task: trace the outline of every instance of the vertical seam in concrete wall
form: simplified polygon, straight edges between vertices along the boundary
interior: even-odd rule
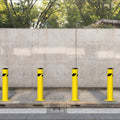
[[[7,31],[7,35],[5,36],[7,36],[6,43],[6,52],[7,52],[6,54],[7,62],[6,61],[7,65],[5,66],[9,68],[9,64],[8,61],[9,63],[8,58],[8,30],[5,31]]]
[[[77,69],[77,27],[75,30],[75,66]]]
[[[34,74],[33,75],[34,71],[33,66],[34,66],[32,61],[32,86],[34,83],[34,76],[33,78]],[[35,40],[34,38],[36,37],[34,36],[36,31],[36,30],[32,32],[32,39]],[[31,60],[32,59],[33,61],[33,54],[31,50]],[[34,42],[33,40],[31,47],[32,50],[33,47],[33,42]]]

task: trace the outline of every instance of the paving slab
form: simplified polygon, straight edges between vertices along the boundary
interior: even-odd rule
[[[113,102],[107,102],[103,100],[105,100],[107,95],[106,90],[100,89],[101,90],[93,89],[80,89],[78,90],[78,94],[80,101],[76,102],[69,101],[71,100],[71,89],[67,89],[62,88],[58,89],[44,89],[44,97],[45,101],[43,102],[40,101],[40,102],[34,100],[37,98],[37,90],[35,89],[19,89],[9,90],[9,97],[10,101],[6,102],[0,101],[0,107],[13,108],[52,108],[89,108],[120,108],[120,90],[114,90],[113,98],[117,101]],[[0,91],[0,99],[2,99],[2,91]]]

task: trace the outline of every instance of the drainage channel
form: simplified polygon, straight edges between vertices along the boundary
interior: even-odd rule
[[[67,113],[67,108],[47,108],[47,113]]]

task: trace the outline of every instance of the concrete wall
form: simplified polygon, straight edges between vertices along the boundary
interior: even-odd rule
[[[77,35],[75,40],[75,29],[42,29],[38,30],[26,29],[0,29],[0,74],[2,73],[2,68],[7,67],[9,68],[9,87],[36,87],[37,83],[37,68],[42,67],[44,68],[44,87],[71,87],[72,82],[71,77],[72,68],[76,67],[76,63],[79,70],[79,87],[106,87],[107,81],[107,75],[106,77],[107,68],[112,67],[114,68],[114,87],[120,87],[120,29],[77,29]],[[2,83],[2,79],[0,75],[0,87]],[[77,50],[75,47],[77,44]]]

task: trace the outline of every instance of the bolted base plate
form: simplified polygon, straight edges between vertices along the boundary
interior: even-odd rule
[[[104,101],[109,102],[115,102],[117,100],[109,100],[105,99]]]
[[[70,101],[74,102],[81,101],[79,99],[75,100],[71,99]]]
[[[11,101],[9,100],[0,100],[0,101],[5,102]]]
[[[40,100],[38,99],[34,100],[39,102],[44,101],[46,100],[44,99]]]

